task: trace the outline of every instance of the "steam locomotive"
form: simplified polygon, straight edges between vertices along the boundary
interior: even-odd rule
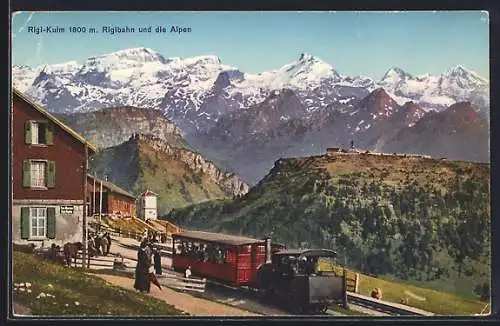
[[[225,234],[196,231],[185,231],[173,234],[172,265],[174,269],[181,272],[190,267],[193,274],[212,280],[236,287],[243,287],[254,290],[264,299],[282,306],[291,312],[296,314],[309,313],[323,313],[327,310],[329,305],[336,304],[347,305],[347,298],[345,273],[323,272],[318,269],[318,262],[322,259],[336,260],[336,252],[328,249],[311,249],[307,250],[287,249],[283,246],[272,243],[270,238],[256,239]]]

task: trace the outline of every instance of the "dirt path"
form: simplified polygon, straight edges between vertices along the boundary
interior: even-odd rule
[[[198,298],[185,293],[181,293],[165,287],[160,290],[152,284],[150,293],[149,295],[158,299],[163,300],[170,304],[174,305],[178,309],[186,312],[194,316],[260,316],[257,314],[211,301]],[[118,276],[98,274],[93,274],[114,285],[120,286],[132,290],[134,279]]]

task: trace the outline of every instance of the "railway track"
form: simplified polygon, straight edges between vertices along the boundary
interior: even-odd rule
[[[208,299],[217,301],[237,307],[242,305],[247,306],[245,309],[257,313],[265,315],[273,315],[292,316],[292,315],[280,309],[272,308],[267,304],[263,304],[254,291],[246,288],[242,288],[234,287],[207,279],[207,284],[211,289],[209,290],[219,289],[218,293],[207,293],[202,295]],[[352,292],[348,292],[347,297],[352,310],[356,310],[366,315],[379,316],[432,316],[435,314],[411,307],[386,301],[379,300]],[[136,251],[137,245],[123,244],[114,239],[119,246]],[[325,314],[333,316],[347,315],[330,309]],[[161,255],[167,258],[172,254],[166,250]],[[219,291],[224,288],[226,292]],[[167,272],[174,272],[169,270]]]
[[[257,293],[253,290],[243,287],[235,287],[217,282],[212,280],[207,280],[207,292],[203,295],[209,299],[213,299],[218,296],[227,297],[231,297],[233,301],[225,299],[228,304],[237,303],[235,304],[240,304],[245,300],[246,305],[245,309],[259,314],[277,316],[294,316],[294,315],[282,309],[275,307],[267,302],[263,302],[262,298],[258,297]],[[324,315],[327,316],[346,316],[346,314],[330,309],[328,309]],[[374,311],[371,315],[381,315],[381,313]],[[367,309],[368,308],[360,308],[365,314]]]
[[[354,293],[348,292],[348,302],[351,310],[355,310],[367,315],[378,316],[432,316],[435,314],[415,308],[395,303],[374,299],[370,297]],[[254,291],[246,288],[240,288],[231,286],[213,281],[207,281],[207,285],[209,284],[211,289],[225,289],[238,298],[236,302],[241,302],[241,300],[251,300],[258,305],[266,307],[267,313],[260,311],[253,311],[255,312],[267,314],[289,316],[293,315],[280,309],[274,308],[270,308],[267,303],[262,303],[261,300]],[[328,309],[325,315],[338,316],[346,316],[347,314]]]
[[[434,314],[420,309],[399,304],[386,301],[379,300],[366,296],[355,293],[349,292],[347,295],[349,303],[353,304],[373,310],[387,315],[394,316],[433,316]]]

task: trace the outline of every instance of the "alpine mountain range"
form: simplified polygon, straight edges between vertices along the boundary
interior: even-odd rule
[[[387,152],[409,152],[460,160],[489,162],[489,81],[459,64],[438,76],[428,74],[415,76],[397,67],[390,68],[380,80],[362,76],[344,76],[323,60],[310,54],[302,53],[296,60],[276,70],[253,74],[246,73],[221,61],[217,56],[209,55],[187,58],[166,58],[154,50],[141,47],[90,57],[83,64],[75,61],[38,67],[12,66],[12,85],[61,118],[83,135],[99,133],[98,127],[87,116],[93,112],[126,107],[157,111],[176,126],[190,147],[222,165],[225,169],[238,174],[248,183],[255,184],[272,168],[275,161],[282,157],[317,155],[325,153],[327,147],[348,147],[352,140],[358,148]],[[134,115],[130,115],[129,124],[121,124],[116,132],[126,136],[145,131],[134,126]],[[102,147],[115,146],[126,140],[117,138],[114,143],[104,141],[96,145]]]

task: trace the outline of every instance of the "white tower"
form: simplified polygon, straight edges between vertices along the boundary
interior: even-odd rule
[[[149,190],[148,190],[140,195],[138,206],[138,215],[141,219],[146,220],[157,220],[157,194]]]

